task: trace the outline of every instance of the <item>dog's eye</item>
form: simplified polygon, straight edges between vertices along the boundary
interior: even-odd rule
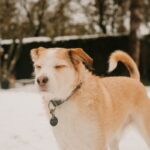
[[[66,65],[57,65],[56,64],[55,69],[61,69],[66,67]]]
[[[39,65],[35,65],[36,70],[37,69],[41,69],[41,66]]]

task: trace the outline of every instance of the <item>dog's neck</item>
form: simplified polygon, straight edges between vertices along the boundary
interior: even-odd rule
[[[61,105],[70,99],[77,91],[78,90],[81,88],[82,84],[80,81],[80,84],[77,85],[68,97],[64,100],[59,99],[57,100],[58,99],[53,99],[49,101],[48,107],[50,111],[50,113],[52,116],[51,120],[50,118],[50,123],[52,126],[56,126],[58,123],[58,119],[55,115],[55,111],[58,106]],[[53,106],[53,108],[50,107],[50,104],[54,105]]]
[[[65,99],[51,99],[50,102],[54,105],[52,106],[56,107],[60,105],[69,100],[76,92],[76,91],[80,89],[82,85],[82,82],[80,82],[72,91],[70,95]]]

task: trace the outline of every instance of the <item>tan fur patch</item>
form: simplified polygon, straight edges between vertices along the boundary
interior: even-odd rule
[[[85,62],[91,65],[93,64],[93,59],[86,53],[85,53],[83,49],[79,48],[72,48],[74,49],[70,49],[71,54],[73,59],[75,60],[73,61],[77,61],[75,62],[80,61]]]
[[[31,57],[33,62],[39,58],[41,54],[42,55],[47,49],[43,47],[39,47],[39,48],[32,49],[30,55],[31,53]]]

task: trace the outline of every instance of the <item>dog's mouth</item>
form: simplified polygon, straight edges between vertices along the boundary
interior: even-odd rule
[[[40,85],[39,88],[40,91],[44,92],[48,91],[48,89],[46,85]]]

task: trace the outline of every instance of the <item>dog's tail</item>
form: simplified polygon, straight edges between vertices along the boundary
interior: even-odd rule
[[[121,62],[127,67],[131,77],[135,79],[140,80],[140,75],[136,64],[130,56],[126,53],[122,51],[118,50],[114,52],[113,52],[110,57],[109,60],[109,67],[108,72],[111,72],[116,68],[119,61]]]

